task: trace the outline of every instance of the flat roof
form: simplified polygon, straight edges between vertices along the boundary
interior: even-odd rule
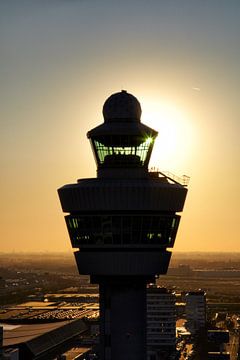
[[[25,342],[29,340],[61,327],[72,322],[69,320],[65,321],[49,323],[40,324],[14,325],[0,323],[0,326],[3,326],[4,331],[3,334],[3,346],[10,346]]]
[[[66,356],[66,360],[73,360],[77,357],[75,356],[80,356],[85,354],[89,352],[91,349],[92,348],[79,347],[75,347],[71,349],[63,354],[64,355]]]
[[[47,307],[53,305],[57,306],[55,302],[41,301],[29,301],[31,302],[27,302],[19,304],[15,306],[16,308],[21,307]]]
[[[53,293],[51,294],[46,294],[45,297],[46,298],[50,297],[48,298],[57,297],[55,298],[63,297],[70,298],[68,297],[72,298],[89,297],[99,297],[99,293],[76,293],[78,294],[74,293],[73,294],[69,293]]]
[[[3,334],[3,347],[13,347],[17,346],[21,349],[30,353],[31,353],[32,358],[48,355],[52,350],[62,346],[71,339],[85,332],[88,328],[88,327],[81,318],[76,320],[71,320],[59,322],[43,324],[25,325],[20,325],[17,327],[10,329],[6,329]]]

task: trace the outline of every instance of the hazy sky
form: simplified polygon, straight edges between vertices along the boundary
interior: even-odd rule
[[[240,0],[234,0],[35,0],[0,0],[0,91],[1,137],[0,142],[1,180],[1,236],[0,251],[70,251],[70,243],[56,190],[64,184],[73,182],[82,177],[95,177],[95,164],[86,135],[87,131],[102,122],[102,105],[106,98],[113,93],[125,89],[134,94],[142,104],[142,121],[159,131],[159,136],[153,154],[151,165],[180,175],[186,174],[191,177],[188,196],[175,246],[175,250],[204,251],[240,251],[240,193],[239,189],[240,169],[240,90]]]

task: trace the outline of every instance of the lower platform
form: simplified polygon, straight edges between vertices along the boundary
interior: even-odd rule
[[[82,250],[75,252],[76,263],[80,274],[90,274],[93,276],[149,276],[153,275],[166,274],[172,253],[167,251],[101,251],[93,251]]]

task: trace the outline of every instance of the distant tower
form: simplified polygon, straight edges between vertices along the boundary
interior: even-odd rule
[[[205,328],[206,324],[206,294],[203,290],[199,290],[197,291],[191,291],[187,293],[185,297],[186,301],[186,317],[187,321],[186,326],[189,331],[195,336],[196,332],[200,330]]]
[[[75,184],[66,185],[58,190],[63,211],[70,214],[65,217],[73,248],[80,248],[74,253],[80,274],[90,274],[92,283],[98,283],[100,290],[100,330],[101,360],[146,360],[146,283],[155,282],[156,275],[167,273],[171,253],[166,249],[173,247],[180,218],[176,213],[182,211],[187,193],[186,187],[158,172],[148,172],[148,165],[157,132],[140,122],[141,106],[137,99],[125,91],[111,95],[103,106],[104,123],[89,131],[87,135],[91,143],[97,166],[97,178],[81,179]]]

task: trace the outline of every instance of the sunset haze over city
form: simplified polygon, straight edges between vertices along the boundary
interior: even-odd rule
[[[215,0],[209,1],[183,0],[77,1],[73,0],[11,1],[0,2],[0,28],[1,60],[0,64],[1,118],[1,239],[0,252],[19,252],[72,251],[56,190],[66,183],[74,183],[80,178],[96,177],[96,166],[86,132],[103,122],[102,107],[104,102],[111,94],[125,90],[137,97],[142,107],[141,121],[159,132],[153,151],[150,166],[179,175],[188,175],[190,179],[188,195],[182,216],[174,251],[209,251],[232,252],[239,251],[240,193],[239,188],[240,166],[240,108],[239,103],[240,65],[240,4],[238,0]]]

